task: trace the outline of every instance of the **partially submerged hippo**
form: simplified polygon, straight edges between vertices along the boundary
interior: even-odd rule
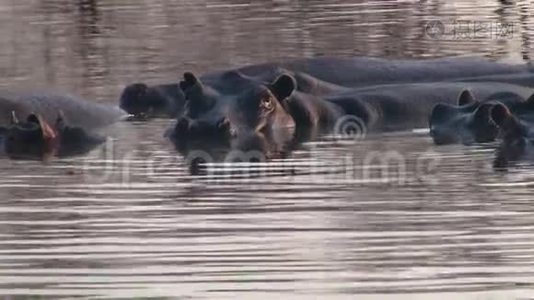
[[[495,123],[491,119],[491,109],[496,105],[505,105],[513,112],[520,115],[530,114],[534,112],[534,100],[530,97],[534,91],[533,89],[502,83],[491,83],[473,82],[466,85],[466,89],[459,95],[457,103],[453,105],[449,103],[439,103],[433,109],[430,115],[429,120],[430,134],[436,144],[440,145],[460,143],[464,144],[485,143],[494,141],[499,136],[499,129]]]
[[[491,110],[491,119],[498,127],[501,133],[501,137],[494,163],[495,168],[506,168],[512,163],[522,160],[528,160],[532,161],[534,158],[534,115],[530,114],[525,114],[515,113],[504,104],[496,104]],[[534,95],[529,102],[529,105],[534,105]]]
[[[272,142],[277,141],[276,137],[284,137],[284,145],[290,145],[296,137],[306,139],[344,127],[340,122],[346,120],[358,122],[357,126],[366,133],[422,128],[428,125],[428,117],[436,104],[445,103],[452,106],[457,101],[459,95],[464,99],[466,85],[485,97],[502,90],[520,91],[525,95],[532,92],[529,88],[506,84],[475,82],[467,84],[462,82],[445,82],[406,84],[396,84],[355,89],[350,89],[319,80],[308,75],[289,71],[280,73],[273,81],[265,81],[261,78],[248,76],[238,71],[230,71],[220,75],[219,80],[206,83],[191,73],[184,74],[184,79],[180,84],[186,98],[186,106],[183,114],[169,131],[168,136],[179,145],[190,143],[197,140],[221,141],[223,143],[240,145],[242,141],[255,140],[258,136]],[[350,116],[355,118],[344,118]]]
[[[479,58],[446,58],[422,60],[393,60],[361,57],[345,58],[319,57],[320,58],[300,59],[246,66],[235,70],[244,75],[268,81],[272,81],[282,74],[281,69],[285,72],[305,74],[335,85],[351,88],[355,88],[388,84],[446,81],[463,78],[473,79],[482,76],[502,76],[514,74],[532,74],[529,65],[511,65],[492,62]],[[142,83],[138,83],[127,86],[120,97],[120,107],[132,115],[144,117],[175,117],[181,113],[185,100],[185,96],[180,90],[177,84],[171,84],[148,86]],[[221,71],[207,74],[199,77],[204,83],[216,85],[228,71]]]
[[[64,116],[60,113],[55,123],[50,125],[44,118],[36,114],[31,114],[23,121],[19,121],[15,113],[13,113],[11,126],[2,128],[2,142],[5,154],[12,158],[26,159],[30,158],[45,159],[52,157],[66,157],[76,155],[83,154],[93,149],[105,141],[105,137],[99,135],[95,133],[87,131],[80,127],[72,127],[65,121]]]
[[[165,118],[174,118],[182,111],[185,100],[185,98],[178,84],[166,84],[151,86],[149,86],[143,83],[135,83],[125,87],[120,97],[120,107],[137,119],[160,117]]]
[[[0,139],[2,152],[12,158],[36,158],[40,159],[55,156],[69,156],[85,153],[105,141],[105,137],[99,136],[98,131],[116,122],[124,117],[125,113],[114,107],[87,102],[73,97],[48,94],[17,96],[11,95],[0,98]]]

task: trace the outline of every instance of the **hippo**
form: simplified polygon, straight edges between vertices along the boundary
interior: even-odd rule
[[[174,126],[167,131],[167,136],[176,144],[182,145],[199,140],[208,140],[212,143],[218,140],[222,143],[235,144],[234,141],[253,140],[259,136],[268,140],[275,140],[273,136],[285,137],[284,146],[293,144],[287,137],[297,138],[302,141],[309,140],[328,133],[343,134],[345,129],[361,131],[366,133],[406,130],[428,126],[428,117],[435,106],[440,102],[451,106],[459,100],[463,103],[471,95],[465,90],[467,86],[485,97],[502,90],[520,91],[524,94],[533,92],[530,88],[492,82],[442,82],[386,85],[352,89],[331,84],[305,74],[282,70],[273,81],[267,81],[263,78],[250,76],[234,70],[221,75],[217,81],[204,82],[192,73],[185,73],[180,84],[186,98],[184,113],[177,120]]]
[[[181,90],[177,84],[166,84],[151,86],[149,86],[143,83],[135,83],[125,87],[120,97],[120,107],[135,118],[132,119],[142,119],[159,117],[164,118],[174,118],[181,112],[185,101],[185,98]]]
[[[429,121],[430,134],[435,144],[439,145],[454,144],[460,143],[467,145],[478,143],[487,143],[495,141],[498,136],[500,131],[498,127],[491,119],[490,113],[493,106],[497,105],[504,105],[512,110],[512,112],[522,115],[528,114],[534,112],[534,102],[531,96],[534,90],[528,88],[502,83],[488,83],[473,82],[466,86],[467,89],[459,95],[457,103],[453,105],[449,103],[440,103],[435,106],[430,114]]]
[[[501,131],[501,136],[500,143],[497,149],[494,163],[494,167],[498,169],[505,169],[511,164],[523,160],[533,161],[534,157],[534,118],[530,115],[520,115],[515,113],[505,105],[501,103],[497,103],[491,110],[490,115],[492,120]]]
[[[306,74],[324,82],[339,86],[350,88],[356,88],[389,84],[424,82],[447,81],[463,78],[473,79],[482,76],[502,76],[514,74],[532,74],[530,66],[522,64],[516,65],[511,65],[492,62],[481,58],[445,58],[421,60],[391,60],[378,58],[358,57],[348,58],[318,57],[312,58],[290,60],[252,65],[241,67],[234,70],[244,75],[257,78],[261,78],[265,81],[272,81],[282,73],[281,71],[295,73]],[[126,86],[120,98],[120,107],[130,114],[143,118],[150,117],[168,117],[173,118],[181,114],[185,100],[185,96],[180,90],[177,84],[168,84],[148,86],[142,82]],[[207,73],[199,77],[204,83],[216,85],[229,70]]]
[[[31,113],[39,114],[49,123],[54,123],[56,120],[60,111],[62,111],[64,115],[73,126],[81,127],[87,130],[93,130],[107,127],[125,118],[126,114],[123,110],[118,107],[90,102],[71,95],[65,95],[49,92],[27,93],[4,92],[0,94],[0,126],[5,126],[9,124],[13,110],[20,119],[26,118]]]
[[[61,111],[54,125],[48,124],[41,115],[35,114],[30,114],[24,122],[19,121],[15,113],[13,111],[12,120],[10,126],[2,128],[3,133],[2,138],[3,152],[9,157],[15,159],[31,159],[36,158],[45,160],[51,157],[68,157],[83,154],[88,152],[104,142],[107,139],[95,133],[89,132],[79,127],[71,127],[65,120]]]
[[[23,95],[7,94],[0,98],[0,146],[3,154],[13,158],[35,158],[39,159],[51,157],[63,157],[84,154],[105,141],[105,137],[100,135],[100,131],[123,118],[126,114],[121,110],[115,107],[87,102],[71,96],[42,93],[41,94]]]

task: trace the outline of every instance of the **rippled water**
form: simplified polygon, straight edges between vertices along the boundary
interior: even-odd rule
[[[119,124],[108,144],[88,156],[46,163],[0,160],[0,299],[41,298],[183,298],[386,299],[530,299],[534,294],[534,207],[532,203],[533,165],[522,164],[500,173],[492,169],[493,147],[433,146],[425,132],[406,132],[372,137],[357,142],[328,139],[306,144],[288,159],[249,166],[212,164],[207,176],[191,176],[184,160],[161,135],[171,121],[159,120],[147,123]],[[185,69],[200,72],[287,57],[308,57],[320,55],[365,55],[395,57],[416,57],[479,54],[501,60],[529,60],[533,24],[528,0],[506,5],[498,1],[213,1],[118,0],[100,1],[26,1],[0,0],[0,66],[3,88],[45,88],[79,94],[93,101],[115,103],[123,85],[140,80],[152,83],[175,81]],[[481,36],[462,38],[451,33],[457,20],[475,21],[487,24],[513,24],[513,31],[503,37]],[[438,19],[444,23],[447,32],[435,39],[425,34],[425,23]]]

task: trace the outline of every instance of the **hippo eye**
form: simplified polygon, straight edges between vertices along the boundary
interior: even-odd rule
[[[261,106],[265,109],[268,110],[272,110],[274,107],[274,105],[272,97],[269,95],[267,95],[262,98]]]

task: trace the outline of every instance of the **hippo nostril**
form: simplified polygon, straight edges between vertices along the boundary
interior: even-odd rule
[[[226,118],[222,118],[217,124],[217,128],[221,130],[229,130],[230,128],[230,123],[228,119]]]
[[[222,118],[217,124],[217,128],[219,131],[224,133],[228,135],[226,136],[229,137],[233,138],[237,136],[237,133],[236,129],[232,126],[231,125],[230,121],[226,118]]]

